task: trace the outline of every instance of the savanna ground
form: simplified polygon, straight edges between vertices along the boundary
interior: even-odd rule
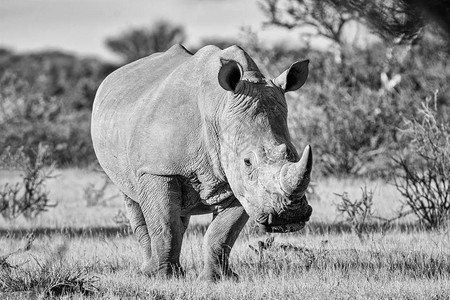
[[[448,230],[427,231],[413,224],[413,219],[397,221],[386,227],[374,225],[362,241],[352,233],[336,212],[336,203],[340,200],[334,193],[348,192],[351,199],[361,197],[360,187],[365,185],[374,191],[374,214],[385,217],[393,217],[400,204],[400,196],[393,185],[380,181],[324,179],[317,181],[315,189],[320,198],[311,200],[314,211],[309,225],[297,234],[260,234],[251,221],[244,229],[234,247],[230,258],[232,267],[240,276],[240,282],[224,280],[215,284],[200,282],[197,277],[202,268],[202,237],[211,218],[209,215],[193,217],[185,236],[181,259],[186,272],[186,278],[165,280],[148,278],[139,272],[141,258],[138,244],[127,228],[113,220],[118,211],[124,209],[121,197],[112,198],[108,202],[87,206],[84,191],[91,182],[101,187],[104,180],[101,173],[79,169],[57,170],[58,176],[48,182],[47,187],[58,204],[33,220],[0,221],[0,244],[1,268],[0,299],[33,299],[37,297],[66,294],[75,299],[93,298],[203,299],[450,299],[450,236]],[[4,172],[0,174],[0,183],[20,178],[18,173]],[[104,197],[109,198],[117,193],[115,187],[109,186]],[[29,237],[32,231],[35,239]]]

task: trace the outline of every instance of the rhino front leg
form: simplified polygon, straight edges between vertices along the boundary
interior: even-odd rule
[[[240,232],[246,223],[249,217],[237,199],[235,199],[230,206],[215,213],[212,223],[209,226],[205,235],[203,244],[204,260],[204,269],[200,275],[200,279],[211,281],[215,281],[225,277],[230,277],[236,279],[238,277],[229,267],[229,254]]]
[[[159,275],[165,276],[180,275],[185,275],[181,267],[179,261],[183,236],[189,220],[181,217],[181,188],[176,178],[172,177],[162,176],[145,175],[140,178],[139,184],[140,188],[139,199],[139,203],[144,217],[151,243],[151,258],[145,261],[142,269],[144,273],[150,276]]]

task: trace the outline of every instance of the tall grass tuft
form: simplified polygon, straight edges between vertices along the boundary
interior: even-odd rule
[[[99,291],[96,285],[98,278],[87,273],[86,269],[78,265],[72,266],[64,262],[63,258],[67,248],[65,243],[54,252],[48,260],[42,263],[35,259],[31,262],[20,265],[12,265],[8,263],[0,265],[0,292],[8,293],[19,292],[31,292],[32,294],[46,296],[58,296],[76,293],[80,293],[84,295],[91,295]],[[6,256],[5,262],[8,257],[15,254],[15,253]]]

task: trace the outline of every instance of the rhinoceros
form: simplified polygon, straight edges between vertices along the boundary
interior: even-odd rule
[[[212,220],[205,234],[203,247],[204,267],[199,278],[210,280],[237,276],[230,268],[228,261],[231,248],[250,216],[267,232],[291,232],[304,227],[313,211],[305,196],[312,167],[312,154],[310,146],[306,146],[300,158],[291,141],[287,124],[287,106],[284,93],[299,89],[305,82],[308,75],[308,60],[297,61],[275,79],[266,79],[251,58],[242,48],[235,46],[222,50],[214,46],[206,46],[193,55],[181,45],[175,45],[165,52],[156,53],[119,68],[104,80],[97,91],[93,107],[91,132],[95,153],[102,168],[123,194],[131,226],[143,251],[142,271],[149,276],[160,275],[168,276],[184,274],[179,259],[183,237],[191,215],[212,213]]]

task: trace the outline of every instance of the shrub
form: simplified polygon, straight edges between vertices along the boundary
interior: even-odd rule
[[[371,190],[367,191],[367,187],[361,188],[362,194],[361,199],[357,200],[351,200],[346,192],[342,194],[334,194],[341,198],[341,202],[336,205],[338,212],[345,217],[345,221],[351,224],[352,232],[356,234],[360,240],[364,240],[364,234],[367,234],[367,227],[368,223],[372,221],[373,217],[374,217],[372,208],[373,204],[373,193]]]
[[[45,186],[46,180],[52,177],[52,173],[54,169],[54,164],[46,169],[45,162],[49,155],[48,148],[40,143],[33,163],[29,155],[25,154],[23,148],[19,148],[14,155],[7,149],[0,157],[0,162],[6,166],[19,168],[23,173],[23,178],[21,183],[11,184],[7,183],[0,187],[0,212],[4,219],[12,219],[22,215],[26,218],[33,218],[50,207],[57,205],[49,203],[49,192],[45,190]]]
[[[122,210],[119,209],[116,214],[112,219],[115,223],[121,227],[124,227],[131,228],[131,225],[126,213]]]
[[[406,139],[410,141],[407,153],[399,158],[394,158],[394,162],[399,171],[395,179],[395,185],[398,190],[404,197],[404,204],[411,209],[420,221],[433,228],[437,227],[441,225],[450,218],[450,123],[447,119],[438,117],[437,92],[434,97],[434,107],[430,107],[431,102],[431,98],[428,98],[419,111],[421,118],[420,120],[407,121],[407,128],[403,131]]]
[[[90,206],[105,205],[111,200],[120,196],[120,194],[114,194],[107,197],[107,189],[112,183],[112,182],[103,171],[103,182],[101,186],[97,186],[93,183],[89,183],[83,190],[84,194],[84,197],[86,201],[86,206]]]

